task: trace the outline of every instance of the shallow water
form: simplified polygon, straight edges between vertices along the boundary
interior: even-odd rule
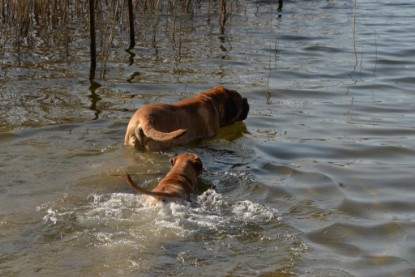
[[[238,1],[222,35],[215,14],[209,15],[207,3],[200,3],[193,15],[179,14],[176,19],[179,28],[172,33],[172,17],[161,13],[155,43],[148,27],[155,23],[152,14],[138,15],[137,44],[131,54],[124,51],[128,43],[128,34],[122,27],[118,32],[105,69],[99,63],[96,82],[89,82],[88,38],[82,25],[45,32],[40,28],[17,49],[10,43],[3,44],[0,80],[0,175],[0,271],[2,276],[54,275],[153,276],[299,276],[413,276],[415,272],[415,241],[413,167],[415,155],[414,98],[415,40],[412,34],[415,8],[410,1],[357,1],[355,8],[353,1],[290,1],[285,3],[282,13],[277,13],[277,4],[271,1],[246,2]],[[247,121],[221,130],[217,138],[159,153],[137,152],[122,145],[125,128],[134,109],[145,103],[175,101],[218,83],[237,89],[250,103],[251,109]],[[190,203],[171,203],[149,207],[147,197],[135,194],[119,175],[129,171],[140,184],[151,189],[169,168],[169,158],[180,151],[195,151],[201,156],[206,169],[199,179],[205,190]]]

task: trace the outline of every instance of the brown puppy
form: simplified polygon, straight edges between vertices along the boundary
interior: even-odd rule
[[[190,201],[190,195],[196,192],[197,180],[198,175],[202,174],[203,165],[198,155],[193,153],[181,153],[172,158],[171,161],[173,167],[152,191],[149,191],[135,184],[127,172],[126,177],[127,183],[133,188],[140,192],[154,197],[159,200],[164,201],[168,200],[181,199]]]
[[[201,92],[196,95],[196,96],[184,99],[178,102],[171,104],[160,103],[144,105],[139,109],[135,113],[130,120],[125,135],[125,145],[130,145],[140,150],[144,148],[153,151],[164,150],[176,145],[183,145],[198,139],[214,137],[220,128],[238,121],[246,120],[249,110],[249,105],[246,98],[243,98],[237,91],[228,89],[222,86],[216,86],[212,88]]]

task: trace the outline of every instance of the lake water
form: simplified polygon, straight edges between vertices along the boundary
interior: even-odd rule
[[[410,0],[327,1],[285,1],[283,11],[279,14],[276,1],[235,1],[227,8],[230,15],[222,33],[214,4],[209,1],[194,2],[191,13],[140,13],[136,15],[137,46],[129,53],[125,51],[128,45],[128,27],[116,23],[99,29],[100,45],[104,48],[112,29],[115,35],[104,66],[100,57],[95,82],[89,82],[89,48],[87,17],[72,17],[72,25],[58,26],[32,25],[30,35],[16,44],[12,25],[4,25],[1,44],[0,99],[0,276],[363,276],[415,276],[415,206],[414,201],[415,123],[415,7]],[[224,129],[213,139],[163,152],[138,152],[123,145],[123,136],[130,116],[140,105],[159,101],[173,102],[217,84],[236,89],[249,101],[251,109],[247,120]],[[206,167],[199,181],[206,190],[191,203],[173,203],[150,207],[146,196],[136,194],[119,175],[128,172],[143,186],[150,188],[170,169],[169,158],[182,151],[197,152]]]

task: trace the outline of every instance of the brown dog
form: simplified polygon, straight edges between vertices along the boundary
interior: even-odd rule
[[[197,177],[202,173],[203,165],[198,155],[193,153],[181,153],[172,158],[171,161],[173,167],[152,191],[149,191],[139,186],[133,181],[128,173],[126,175],[127,182],[131,187],[140,192],[154,197],[164,202],[167,200],[181,199],[190,201],[190,195],[196,192],[197,186]]]
[[[144,149],[155,151],[167,149],[173,146],[186,144],[198,139],[214,137],[220,128],[246,119],[249,111],[249,105],[246,98],[243,98],[237,91],[228,89],[222,86],[216,86],[212,88],[201,92],[196,95],[196,96],[184,99],[178,102],[172,104],[158,103],[145,105],[138,109],[129,121],[125,136],[125,145],[131,145],[138,149]]]

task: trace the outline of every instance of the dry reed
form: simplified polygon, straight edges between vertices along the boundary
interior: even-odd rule
[[[12,0],[0,0],[0,21],[2,25],[0,32],[0,52],[6,51],[6,43],[13,43],[14,49],[20,49],[22,43],[27,43],[28,39],[39,30],[57,30],[62,33],[72,30],[73,34],[81,34],[85,37],[85,31],[90,22],[89,5],[90,1],[94,3],[95,24],[91,26],[96,32],[98,43],[94,47],[100,54],[100,61],[104,67],[108,60],[113,41],[115,35],[129,27],[130,31],[129,35],[130,39],[129,49],[134,48],[136,32],[133,26],[139,26],[138,33],[142,27],[152,31],[151,47],[157,49],[157,37],[160,31],[161,16],[170,17],[173,24],[171,31],[174,41],[176,41],[176,34],[181,32],[181,23],[177,21],[177,17],[186,14],[192,15],[200,4],[199,0],[102,0],[32,0],[28,1]],[[209,15],[208,24],[210,20],[210,15],[216,12],[218,16],[221,33],[225,33],[233,2],[232,0],[208,0],[208,11]],[[153,18],[151,26],[140,26],[140,18],[149,16]],[[95,63],[93,50],[91,45],[91,67]],[[179,50],[182,38],[178,34]],[[89,39],[93,39],[91,31]],[[69,38],[70,34],[66,34]]]

